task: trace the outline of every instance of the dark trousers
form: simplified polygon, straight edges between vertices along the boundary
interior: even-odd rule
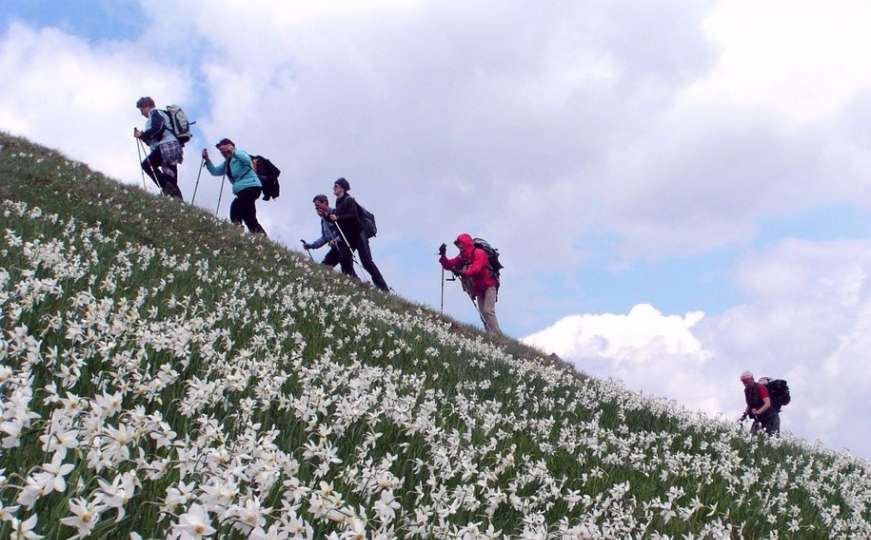
[[[780,431],[780,424],[779,413],[773,410],[769,410],[759,418],[755,418],[751,428],[751,433],[757,433],[763,429],[769,435],[777,435]]]
[[[350,249],[342,242],[332,246],[324,258],[321,264],[333,267],[339,264],[343,274],[359,279],[354,268],[353,255]]]
[[[249,187],[237,193],[235,198],[230,205],[230,218],[232,223],[237,224],[245,223],[251,233],[267,234],[259,223],[256,216],[256,208],[255,204],[262,191],[260,187]]]
[[[362,230],[357,237],[354,247],[359,256],[361,264],[370,275],[375,286],[384,291],[388,291],[389,289],[383,277],[378,268],[373,261],[368,239]]]
[[[182,199],[182,195],[179,187],[177,181],[178,176],[177,165],[164,164],[161,155],[160,149],[156,147],[141,164],[143,170],[158,186],[164,195],[170,196],[178,199]]]

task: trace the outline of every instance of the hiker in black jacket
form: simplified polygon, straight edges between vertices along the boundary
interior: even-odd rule
[[[389,291],[388,287],[378,268],[373,261],[368,238],[362,225],[361,211],[359,206],[354,199],[348,193],[350,186],[348,181],[343,177],[335,181],[333,189],[336,200],[334,213],[330,215],[330,219],[336,223],[340,232],[346,239],[351,248],[358,253],[362,266],[370,275],[375,286],[384,291]]]

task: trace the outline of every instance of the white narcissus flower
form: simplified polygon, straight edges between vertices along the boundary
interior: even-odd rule
[[[179,516],[177,524],[173,525],[173,532],[179,535],[180,540],[198,540],[202,538],[210,536],[218,531],[212,527],[210,518],[207,511],[200,505],[194,502],[186,513]]]
[[[77,498],[69,502],[69,508],[74,515],[61,519],[61,523],[67,526],[72,527],[77,529],[77,533],[71,538],[83,538],[89,535],[96,524],[99,520],[100,514],[105,508],[105,506],[95,505],[89,505],[87,501],[81,498]]]
[[[66,482],[64,477],[70,473],[76,467],[72,464],[62,464],[65,453],[58,452],[54,454],[53,458],[51,463],[43,464],[42,469],[51,476],[47,486],[60,493],[66,492]]]
[[[380,498],[373,506],[374,511],[376,512],[380,521],[385,524],[392,522],[395,518],[396,510],[402,506],[395,500],[392,490],[386,490],[381,492]]]
[[[290,537],[290,533],[282,528],[279,523],[273,523],[268,530],[264,530],[262,527],[258,527],[252,530],[248,538],[250,540],[288,540]]]
[[[24,488],[20,491],[16,501],[21,505],[28,509],[32,508],[36,501],[52,492],[53,488],[53,483],[54,477],[49,473],[42,473],[32,475],[27,478]]]
[[[256,527],[262,527],[266,521],[265,515],[271,511],[271,508],[261,508],[259,497],[254,497],[247,500],[244,505],[235,509],[235,514],[238,521],[234,526],[246,534]]]
[[[125,505],[134,495],[136,484],[136,477],[135,472],[130,471],[115,477],[111,484],[101,478],[97,478],[99,487],[96,497],[99,502],[107,507],[115,508],[117,511],[116,523],[126,516]]]
[[[37,517],[35,514],[26,520],[20,521],[14,517],[10,522],[11,530],[10,540],[39,540],[43,538],[43,536],[35,533],[33,530],[37,523]]]

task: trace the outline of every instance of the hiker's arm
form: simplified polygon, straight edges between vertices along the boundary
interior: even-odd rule
[[[163,118],[159,113],[157,109],[152,109],[150,116],[151,125],[148,130],[141,132],[140,137],[143,141],[147,142],[155,138],[164,128],[164,122]]]
[[[332,239],[328,237],[327,232],[322,230],[322,236],[313,242],[307,245],[309,249],[318,249],[324,245]]]
[[[483,252],[476,249],[471,263],[462,273],[463,276],[468,277],[475,276],[489,263],[487,255]]]
[[[205,161],[206,166],[210,173],[214,176],[222,176],[225,174],[226,166],[226,162],[222,162],[221,164],[217,166],[213,164],[209,158],[207,157]]]
[[[443,255],[440,257],[439,261],[444,269],[448,270],[452,270],[458,266],[461,260],[459,256],[455,258],[450,259]]]
[[[764,398],[763,399],[763,406],[756,410],[754,414],[759,415],[763,414],[766,411],[771,407],[771,402],[770,397],[766,397]]]

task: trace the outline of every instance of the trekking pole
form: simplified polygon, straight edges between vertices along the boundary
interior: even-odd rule
[[[142,179],[143,188],[146,192],[147,190],[146,184],[144,176],[144,170],[142,167],[142,151],[139,143],[139,139],[136,137],[137,144],[136,142],[137,151],[139,159],[138,163],[138,167],[140,171]]]
[[[215,216],[217,216],[219,211],[220,206],[222,197],[226,175],[225,173],[222,177],[222,181],[221,186],[219,193],[219,197],[217,206]]]
[[[441,294],[440,309],[440,313],[444,314],[444,292],[445,274],[445,270],[443,266],[441,269]]]
[[[362,265],[357,259],[354,255],[350,244],[341,227],[339,226],[338,221],[333,221],[339,231],[346,245],[352,254],[352,258],[353,262],[357,264],[363,270],[365,270]]]
[[[467,295],[475,310],[478,315],[480,320],[486,329],[486,322],[482,313],[474,299],[472,295],[471,291],[467,290],[466,282],[459,275],[456,271],[453,271],[454,277],[453,281],[460,281],[461,286],[463,290]]]
[[[472,304],[475,310],[478,314],[481,321],[485,328],[486,330],[486,322],[483,315],[474,299],[470,293],[469,297],[470,301]]]
[[[300,241],[303,245],[303,249],[307,252],[312,262],[314,262],[314,258],[312,254],[311,253],[310,249],[307,248],[306,245],[307,244],[304,239],[300,239]]]
[[[205,166],[205,158],[203,158],[201,162],[201,165],[199,169],[195,185],[195,189],[190,203],[192,207],[194,205],[195,199],[197,192],[202,170]]]
[[[155,170],[153,165],[148,157],[149,152],[144,143],[141,139],[137,139],[138,143],[142,146],[142,148],[145,152],[146,157],[146,161],[152,173],[152,178],[155,183],[159,189],[162,194],[163,192],[163,188],[160,184],[157,178],[157,174]]]

